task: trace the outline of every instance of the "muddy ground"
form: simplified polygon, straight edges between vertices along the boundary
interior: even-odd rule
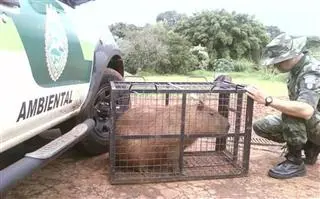
[[[282,151],[280,146],[260,146],[253,144],[251,150],[250,158],[249,173],[247,177],[224,179],[215,179],[209,180],[143,184],[127,185],[111,185],[108,178],[109,174],[109,158],[107,154],[91,158],[85,157],[72,149],[67,152],[60,158],[52,162],[45,167],[37,171],[31,176],[22,181],[14,188],[9,192],[6,198],[10,199],[39,198],[78,198],[94,199],[107,198],[212,198],[320,198],[320,159],[314,166],[307,166],[307,176],[285,180],[279,180],[271,178],[267,176],[267,171],[276,164],[284,159],[281,155]],[[266,114],[272,113],[276,114],[278,113],[270,108],[266,109],[262,106],[255,106],[254,120]]]

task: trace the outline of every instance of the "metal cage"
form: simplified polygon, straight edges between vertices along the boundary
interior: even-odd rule
[[[246,95],[243,86],[223,81],[220,82],[111,82],[111,106],[113,127],[110,134],[110,147],[109,156],[110,160],[109,175],[111,184],[145,183],[156,182],[209,179],[247,176],[248,172],[253,108],[253,100]]]

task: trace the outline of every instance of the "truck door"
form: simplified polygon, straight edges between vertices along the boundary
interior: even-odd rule
[[[85,44],[81,45],[72,25],[66,16],[64,10],[56,0],[0,0],[0,56],[1,76],[0,81],[2,97],[0,99],[0,129],[1,143],[0,152],[39,133],[60,123],[73,116],[79,109],[88,91],[90,78],[92,67],[92,61],[84,58]]]
[[[28,56],[33,76],[34,79],[39,86],[46,87],[64,86],[68,85],[85,83],[89,82],[91,71],[91,62],[84,59],[81,46],[79,41],[70,22],[66,16],[63,8],[54,0],[24,0],[21,11],[22,13],[14,19]]]

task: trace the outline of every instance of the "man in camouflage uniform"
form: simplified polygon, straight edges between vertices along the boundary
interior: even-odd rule
[[[320,151],[320,114],[318,108],[320,107],[319,103],[320,95],[320,62],[311,57],[307,52],[303,51],[306,41],[306,37],[294,38],[284,33],[278,36],[269,43],[266,47],[263,58],[263,65],[274,65],[281,72],[289,72],[289,77],[287,83],[289,94],[289,100],[282,100],[269,96],[258,89],[251,86],[246,87],[248,95],[254,99],[258,103],[262,103],[278,110],[282,113],[280,116],[270,115],[253,123],[253,131],[258,135],[276,142],[282,143],[286,143],[288,151],[286,155],[286,160],[278,164],[268,172],[269,176],[276,178],[289,178],[297,176],[302,176],[306,174],[305,164],[312,165],[316,163],[318,155]],[[305,159],[302,159],[302,151],[304,149]]]

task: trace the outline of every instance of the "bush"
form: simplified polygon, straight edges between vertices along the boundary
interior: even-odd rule
[[[192,44],[179,34],[167,30],[159,24],[158,25],[145,27],[141,30],[126,32],[125,37],[118,40],[118,43],[123,53],[123,57],[126,68],[127,71],[133,74],[139,73],[141,71],[152,71],[162,74],[174,73],[179,74],[184,74],[197,68],[199,62],[198,57],[191,52]]]
[[[288,73],[280,73],[276,68],[270,67],[266,67],[264,68],[259,72],[264,80],[272,80],[277,81],[286,82],[288,75]]]
[[[201,45],[206,47],[211,59],[213,59],[212,53],[218,58],[233,59],[246,58],[254,60],[258,60],[260,54],[262,49],[270,40],[265,27],[260,21],[256,20],[254,16],[242,13],[230,12],[223,9],[221,10],[206,10],[194,13],[193,15],[185,18],[185,19],[178,22],[174,29],[178,33],[186,37],[194,46]]]
[[[175,73],[176,74],[184,74],[190,71],[195,69],[198,62],[197,57],[191,53],[190,49],[192,47],[190,42],[189,42],[183,37],[178,34],[173,32],[174,31],[170,31],[165,34],[165,37],[163,43],[166,46],[167,50],[167,56],[163,59],[162,59],[160,63],[155,70],[157,72],[161,74]]]
[[[222,59],[215,59],[212,63],[213,70],[216,72],[230,72],[234,71],[234,65],[232,61],[224,58],[220,58]]]
[[[238,72],[251,71],[255,69],[256,67],[256,65],[252,62],[246,59],[240,59],[242,60],[237,60],[233,61],[234,67],[234,72]]]
[[[192,47],[190,51],[191,51],[192,55],[194,55],[196,57],[197,61],[197,68],[195,69],[199,69],[204,70],[208,69],[209,61],[210,61],[208,53],[206,47],[202,47],[201,45],[197,46]]]
[[[161,31],[161,27],[149,27],[142,30],[136,31],[126,32],[126,37],[117,41],[119,46],[122,51],[123,55],[124,63],[126,66],[126,70],[131,73],[134,74],[142,70],[147,70],[152,71],[161,66],[163,62],[167,59],[168,55],[168,49],[166,45],[161,41],[161,37],[157,34],[153,33],[157,30]]]
[[[212,59],[210,60],[208,69],[211,70],[213,70],[217,72],[239,72],[252,71],[257,70],[258,66],[254,63],[246,59],[235,60],[229,59],[221,58],[219,59]]]

